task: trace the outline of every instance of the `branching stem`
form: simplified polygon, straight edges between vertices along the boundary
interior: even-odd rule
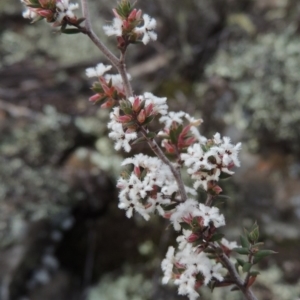
[[[221,253],[219,256],[221,260],[224,264],[226,268],[231,276],[233,281],[234,281],[237,286],[242,292],[246,298],[248,300],[258,300],[249,287],[246,287],[245,282],[242,280],[234,266],[228,257],[225,253]]]
[[[187,196],[182,178],[181,176],[180,167],[176,168],[165,155],[161,149],[158,145],[155,140],[152,139],[147,136],[147,132],[145,128],[141,127],[141,132],[144,137],[152,150],[166,165],[168,165],[171,170],[171,171],[174,176],[178,186],[181,197],[182,202],[183,202],[187,200]]]
[[[98,48],[112,64],[118,71],[122,78],[125,89],[126,97],[128,98],[134,96],[131,85],[128,78],[126,70],[125,57],[125,53],[122,52],[119,60],[102,42],[99,38],[94,32],[92,28],[88,7],[88,0],[81,0],[83,15],[85,19],[85,28],[82,28],[82,32],[87,35]],[[179,190],[181,197],[182,202],[187,201],[187,196],[184,185],[181,175],[181,168],[179,164],[176,168],[171,162],[165,155],[154,139],[150,138],[147,134],[147,130],[143,127],[141,127],[141,132],[144,137],[152,150],[156,155],[159,158],[167,165],[168,165],[178,185]],[[232,281],[243,293],[247,300],[257,300],[256,296],[255,296],[250,288],[246,286],[248,280],[243,281],[232,263],[228,257],[224,252],[218,255],[221,260],[231,276]],[[206,201],[206,205],[211,206],[213,198],[210,194]]]
[[[98,48],[106,57],[118,71],[122,78],[124,84],[126,96],[129,97],[133,96],[133,94],[132,89],[127,76],[126,68],[124,60],[124,56],[122,53],[121,59],[118,59],[102,42],[99,38],[94,32],[92,28],[90,16],[88,6],[88,0],[81,0],[81,1],[83,16],[85,19],[85,28],[82,32],[86,34]]]

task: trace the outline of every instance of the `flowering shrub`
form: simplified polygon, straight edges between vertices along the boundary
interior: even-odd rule
[[[122,0],[113,12],[114,16],[111,25],[104,26],[104,30],[107,35],[116,37],[117,46],[120,51],[120,59],[112,54],[92,30],[88,11],[87,0],[81,0],[83,18],[77,18],[73,12],[80,5],[71,3],[67,0],[21,0],[27,8],[23,15],[34,22],[44,19],[63,33],[83,33],[90,37],[91,41],[103,52],[112,65],[99,64],[95,67],[86,69],[86,76],[99,79],[91,86],[94,93],[89,99],[92,104],[100,104],[102,108],[111,109],[110,120],[108,124],[109,136],[115,143],[115,149],[130,152],[136,142],[146,142],[150,147],[155,155],[154,157],[141,154],[125,159],[122,164],[126,169],[117,183],[119,190],[119,208],[125,210],[129,219],[137,212],[147,221],[154,212],[169,220],[178,234],[176,247],[170,246],[161,265],[164,274],[162,282],[166,285],[171,279],[178,287],[178,293],[193,299],[199,298],[198,289],[205,284],[212,288],[233,285],[235,289],[241,290],[247,299],[256,299],[250,288],[259,273],[252,270],[252,266],[265,256],[272,254],[271,250],[259,250],[259,232],[256,224],[241,237],[241,247],[235,242],[229,242],[218,232],[219,228],[225,225],[225,218],[218,208],[212,205],[222,191],[219,181],[234,174],[233,167],[239,167],[240,163],[238,157],[241,147],[240,143],[233,145],[228,137],[222,137],[217,133],[209,139],[201,135],[198,128],[203,121],[195,119],[183,111],[178,112],[168,111],[167,99],[158,97],[148,92],[138,96],[133,92],[130,82],[131,78],[125,68],[125,55],[129,44],[146,44],[157,39],[155,31],[156,21],[148,15],[133,7],[128,0]],[[158,133],[150,131],[148,124],[157,120],[161,125],[161,129]],[[181,174],[185,170],[193,182],[193,187],[185,186]],[[199,202],[197,198],[198,190],[207,194],[205,203]],[[237,258],[235,263],[231,257],[233,252],[246,256],[246,259]],[[117,68],[118,74],[107,74],[113,67]]]

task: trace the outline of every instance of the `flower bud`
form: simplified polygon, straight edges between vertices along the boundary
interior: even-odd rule
[[[119,116],[117,117],[117,121],[121,123],[126,123],[131,121],[132,120],[132,116],[128,115],[122,115],[124,116]]]
[[[187,241],[190,243],[192,243],[199,239],[199,236],[197,234],[193,233],[187,238]]]
[[[95,103],[102,98],[101,97],[99,94],[95,94],[89,98],[89,101]]]
[[[139,112],[140,108],[140,105],[141,101],[139,97],[135,97],[134,102],[133,100],[132,108],[134,112]]]
[[[137,117],[138,122],[141,124],[143,124],[145,122],[146,116],[145,111],[146,110],[142,109]]]
[[[134,173],[138,178],[141,174],[141,172],[140,167],[135,166],[134,169]]]

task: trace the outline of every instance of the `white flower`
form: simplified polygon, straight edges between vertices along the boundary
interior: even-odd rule
[[[123,81],[121,75],[117,74],[106,74],[104,77],[106,82],[108,83],[110,81],[112,82],[112,86],[113,86],[119,90],[123,90],[124,88]],[[130,74],[127,73],[128,80],[131,80],[131,78]]]
[[[192,217],[193,217],[195,210],[197,210],[197,208],[198,202],[193,199],[189,199],[186,201],[176,206],[176,207],[170,218],[170,220],[173,224],[175,230],[178,231],[182,228],[181,227],[180,223],[184,222],[184,219],[188,219]]]
[[[187,230],[183,229],[183,235],[177,237],[176,241],[177,241],[179,245],[178,244],[178,249],[181,250],[185,248],[189,243],[188,243],[187,239],[192,233],[192,231],[191,230]]]
[[[190,300],[194,300],[198,298],[199,296],[199,294],[195,291],[195,287],[196,279],[194,276],[186,274],[187,273],[182,273],[179,278],[174,281],[175,284],[179,286],[178,289],[178,294],[181,295],[186,295],[188,296]]]
[[[203,224],[204,226],[208,226],[211,221],[217,229],[219,227],[225,225],[225,219],[223,215],[219,213],[219,209],[216,207],[210,207],[205,205],[201,203],[199,203],[199,209],[195,214],[203,218]]]
[[[138,201],[132,200],[128,200],[128,199],[124,197],[125,198],[120,199],[118,206],[121,209],[125,209],[126,211],[126,216],[129,218],[131,218],[133,214],[133,210],[137,211],[137,212],[143,216],[146,221],[148,221],[150,217],[150,216],[144,206]]]
[[[156,26],[156,20],[148,15],[146,14],[143,15],[144,25],[141,27],[136,27],[134,30],[137,34],[142,35],[143,35],[142,41],[145,45],[146,44],[151,40],[155,40],[157,39],[157,35],[154,31],[154,30]]]
[[[108,124],[108,128],[112,130],[111,131],[108,136],[112,139],[116,141],[115,145],[115,149],[119,151],[123,147],[126,152],[130,152],[131,148],[130,144],[129,142],[136,139],[137,138],[137,134],[136,132],[132,132],[128,133],[124,132],[124,128],[123,128],[122,124],[117,122],[118,116],[119,118],[120,108],[116,106],[110,114],[111,123],[110,121]]]
[[[58,15],[56,18],[56,23],[60,23],[63,19],[63,18],[67,16],[68,17],[71,19],[75,18],[75,16],[73,12],[73,10],[77,9],[79,6],[78,4],[69,3],[69,0],[59,0],[56,2],[56,6]]]
[[[168,249],[166,256],[166,258],[162,261],[161,266],[161,267],[164,272],[164,276],[162,280],[163,285],[164,284],[168,283],[168,282],[173,276],[174,257],[175,248],[171,246]]]
[[[224,247],[230,250],[232,250],[232,249],[240,247],[237,243],[236,241],[230,242],[227,240],[228,239],[222,238],[221,243]]]
[[[86,69],[86,73],[87,77],[98,77],[103,76],[103,74],[111,69],[113,67],[110,65],[104,65],[103,63],[99,63],[95,68],[88,68]]]
[[[218,263],[214,265],[211,264],[211,266],[210,270],[204,269],[206,270],[201,271],[205,278],[204,283],[206,285],[210,282],[213,277],[219,281],[223,281],[224,278],[223,277],[221,271],[223,270],[223,266],[219,263]]]
[[[214,174],[210,175],[206,172],[199,171],[191,174],[191,178],[195,180],[194,185],[193,184],[194,189],[198,189],[200,186],[205,190],[207,190],[208,186],[208,182],[212,180],[218,180],[218,176],[217,178]]]
[[[183,111],[177,112],[172,112],[172,111],[165,115],[163,116],[159,119],[160,123],[164,123],[165,124],[165,128],[170,129],[171,125],[172,127],[173,122],[180,124],[184,123],[182,118],[186,115],[185,114]]]
[[[118,36],[122,36],[122,27],[123,23],[121,19],[117,18],[114,18],[113,20],[113,24],[111,25],[107,25],[103,26],[104,31],[107,36],[111,36],[114,35]]]
[[[229,166],[232,162],[235,166],[239,167],[240,166],[240,162],[238,158],[238,154],[241,149],[241,143],[239,143],[235,145],[231,144],[230,139],[229,137],[223,137],[223,140],[220,139],[220,135],[217,133],[214,137],[214,141],[217,142],[219,155],[222,157],[222,161],[224,165]]]
[[[126,133],[124,131],[122,124],[118,123],[116,123],[111,127],[112,131],[109,133],[108,137],[116,141],[115,144],[115,150],[119,151],[122,147],[126,152],[130,152],[131,148],[130,144],[129,142],[136,139],[137,138],[137,134],[136,132]]]
[[[28,9],[25,10],[22,14],[23,17],[29,19],[33,19],[37,17],[38,15],[33,11],[28,8]]]
[[[185,166],[189,167],[191,167],[187,170],[189,174],[192,174],[199,171],[200,170],[210,170],[214,167],[213,166],[209,161],[208,159],[210,155],[210,152],[204,152],[201,145],[198,143],[192,144],[194,145],[189,146],[186,153],[181,154],[181,158],[184,162]]]
[[[166,103],[167,98],[165,97],[161,98],[157,97],[151,93],[147,92],[144,93],[144,99],[145,97],[146,101],[145,105],[148,106],[149,104],[153,104],[153,110],[154,110],[156,114],[160,114],[163,115],[167,114],[168,109],[168,105]]]
[[[138,154],[133,157],[125,159],[122,164],[123,166],[131,164],[134,165],[136,171],[131,174],[129,178],[126,179],[122,178],[118,180],[117,187],[121,189],[119,197],[121,203],[125,201],[126,204],[120,204],[125,209],[130,209],[128,202],[135,204],[134,209],[146,219],[148,219],[150,213],[157,211],[160,215],[164,215],[165,213],[163,206],[171,203],[170,198],[165,198],[163,193],[158,189],[169,185],[172,186],[172,190],[178,191],[178,187],[173,185],[175,181],[169,167],[156,157],[151,157],[142,154]],[[137,175],[139,169],[143,171],[143,176],[141,177]],[[153,190],[155,194],[151,193]]]

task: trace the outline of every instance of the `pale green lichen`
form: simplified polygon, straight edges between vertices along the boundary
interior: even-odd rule
[[[21,233],[21,229],[25,226],[18,226],[29,221],[35,221],[43,219],[48,219],[57,214],[67,210],[80,199],[80,195],[72,191],[61,175],[54,169],[47,166],[34,169],[24,163],[20,158],[6,159],[1,157],[0,162],[0,201],[1,205],[0,216],[0,221],[2,225],[0,227],[0,248],[16,241]]]
[[[152,284],[150,280],[146,280],[142,274],[127,272],[119,277],[111,275],[105,275],[101,280],[99,284],[95,288],[91,289],[88,296],[88,300],[144,300],[150,298],[147,296],[151,295],[152,289]]]
[[[80,34],[70,35],[67,36],[63,34],[57,33],[55,28],[43,21],[31,25],[29,20],[27,20],[28,25],[17,31],[11,29],[7,29],[2,32],[0,41],[1,57],[0,68],[2,65],[8,65],[30,58],[30,60],[36,60],[34,54],[40,51],[59,61],[60,65],[70,65],[85,62],[97,61],[99,58],[99,51],[95,45],[82,36],[80,38],[81,43],[77,41]],[[90,6],[91,15],[92,19],[97,21],[93,23],[94,28],[101,37],[102,39],[106,40],[107,38],[104,34],[102,27],[106,21],[103,18],[99,18],[99,13],[97,7],[97,3],[91,1]],[[6,0],[2,0],[0,6],[0,12],[8,14],[17,12],[21,15],[22,5],[17,0],[17,4],[12,1]],[[75,12],[80,17],[82,14],[80,9]]]
[[[271,33],[259,35],[255,40],[246,39],[235,41],[231,41],[219,50],[215,58],[211,64],[207,66],[205,73],[208,77],[215,75],[222,77],[230,82],[231,85],[237,93],[237,101],[235,109],[240,112],[231,115],[230,122],[234,123],[242,129],[247,129],[253,136],[257,136],[261,141],[266,140],[273,143],[288,143],[290,149],[297,152],[300,148],[300,137],[299,133],[300,121],[300,87],[299,80],[300,58],[300,39],[293,27],[289,27],[283,32],[279,34]]]

